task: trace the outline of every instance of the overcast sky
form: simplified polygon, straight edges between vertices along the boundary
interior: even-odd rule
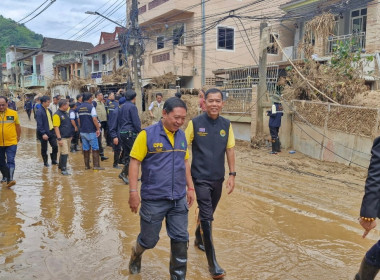
[[[46,37],[90,42],[97,45],[101,31],[114,32],[115,24],[103,19],[99,16],[85,14],[86,11],[96,11],[125,26],[126,8],[126,0],[56,0],[50,7],[29,22],[25,24],[29,29]],[[26,16],[31,13],[47,0],[0,0],[0,13],[3,17],[12,19],[18,22]],[[48,0],[44,5],[30,16],[20,22],[23,23],[30,19],[48,5],[53,0]]]

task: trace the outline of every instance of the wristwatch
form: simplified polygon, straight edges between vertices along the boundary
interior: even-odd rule
[[[61,138],[57,138],[58,141],[61,141],[63,139]]]
[[[232,176],[236,176],[236,172],[230,172],[229,175]]]

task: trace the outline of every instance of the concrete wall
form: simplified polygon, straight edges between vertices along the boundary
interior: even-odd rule
[[[337,105],[308,102],[293,101],[294,112],[290,122],[291,126],[291,132],[292,148],[297,151],[319,160],[343,163],[347,165],[367,167],[370,159],[370,155],[373,139],[379,135],[379,128],[380,110],[373,108],[369,108]],[[285,133],[286,131],[282,125],[281,132]],[[285,124],[289,125],[289,120],[285,119]]]

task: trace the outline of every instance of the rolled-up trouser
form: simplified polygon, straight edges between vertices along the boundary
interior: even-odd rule
[[[149,249],[154,248],[158,241],[163,219],[165,218],[166,227],[167,233],[171,240],[179,242],[187,242],[189,239],[189,235],[187,230],[188,224],[188,206],[186,196],[177,200],[141,200],[140,217],[140,233],[137,240],[143,247]]]
[[[63,142],[62,146],[58,144],[58,151],[60,155],[67,155],[69,152],[70,147],[71,143],[71,138],[62,138],[62,144]]]
[[[134,142],[137,136],[137,134],[129,131],[125,132],[120,132],[120,136],[122,147],[122,148],[124,152],[123,157],[124,155],[124,165],[129,165],[130,157],[130,153],[132,149]]]
[[[199,217],[201,221],[214,221],[213,214],[215,211],[219,201],[222,193],[222,189],[224,178],[216,181],[202,180],[193,178],[194,186],[196,194],[197,201],[199,209]]]
[[[90,149],[90,148],[94,151],[95,151],[99,150],[98,141],[97,137],[95,132],[89,133],[82,133],[81,131],[80,136],[81,134],[82,144],[82,149],[85,151],[89,151]]]

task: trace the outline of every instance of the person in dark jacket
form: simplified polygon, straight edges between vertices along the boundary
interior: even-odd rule
[[[71,144],[71,138],[74,133],[74,128],[71,122],[69,115],[67,111],[69,107],[68,99],[61,99],[58,103],[58,109],[53,116],[53,124],[58,143],[60,157],[59,158],[59,164],[58,166],[61,171],[61,175],[70,175],[67,169],[67,164],[69,148]]]
[[[281,119],[283,115],[283,108],[281,104],[281,103],[274,102],[273,107],[272,105],[272,110],[267,111],[267,116],[269,116],[269,126],[271,138],[272,145],[272,149],[271,154],[276,154],[281,151],[280,146],[281,146],[280,141],[278,134],[279,134],[279,129],[281,125]]]
[[[38,109],[36,113],[37,127],[38,138],[41,142],[41,155],[43,159],[44,166],[49,167],[48,160],[47,149],[48,142],[52,148],[52,152],[50,155],[52,164],[54,165],[58,164],[57,160],[57,156],[58,150],[57,141],[53,125],[52,116],[52,112],[48,108],[50,104],[50,97],[46,96],[42,96],[40,99],[42,106]]]
[[[118,124],[118,129],[120,136],[122,147],[124,154],[124,167],[120,174],[119,173],[119,178],[123,180],[125,184],[129,184],[128,174],[130,157],[129,156],[131,150],[135,140],[138,134],[141,130],[141,124],[140,119],[138,114],[138,110],[135,104],[136,100],[136,93],[132,90],[127,90],[125,95],[126,103],[119,109],[117,122]],[[113,140],[115,141],[115,137]]]
[[[198,223],[195,234],[195,244],[200,249],[205,251],[208,263],[209,271],[213,279],[218,279],[224,277],[226,273],[219,265],[216,258],[212,235],[212,224],[214,219],[213,215],[220,199],[225,175],[225,156],[227,156],[227,161],[229,168],[229,175],[226,186],[229,194],[234,191],[236,173],[235,168],[235,151],[234,153],[235,139],[230,121],[220,116],[220,113],[223,107],[223,94],[219,89],[213,88],[205,92],[205,100],[206,112],[196,117],[188,123],[186,130],[186,137],[189,145],[192,144],[192,155],[191,174],[195,188],[199,210]]]
[[[140,198],[138,194],[138,177],[140,165],[142,174],[141,181],[141,187],[140,232],[137,238],[136,244],[132,249],[132,253],[129,265],[130,274],[136,274],[140,272],[142,255],[145,250],[154,248],[158,241],[162,223],[165,217],[167,233],[171,240],[170,269],[170,279],[184,280],[186,276],[187,262],[187,247],[189,235],[187,230],[188,224],[188,208],[192,206],[195,198],[193,185],[190,174],[190,166],[188,162],[189,155],[184,132],[179,129],[184,123],[187,111],[186,104],[175,96],[168,99],[163,108],[163,119],[156,124],[148,127],[139,134],[130,153],[131,159],[129,172],[130,176],[129,204],[132,212],[136,213],[140,204]]]
[[[27,114],[29,121],[31,120],[31,113],[33,108],[33,104],[31,98],[28,98],[25,102],[24,108]]]
[[[376,218],[380,217],[380,136],[374,140],[371,152],[371,160],[368,169],[368,173],[365,185],[365,192],[362,201],[360,213],[359,223],[365,230],[362,236],[364,239],[370,231],[376,227]],[[366,253],[362,261],[359,271],[355,276],[355,280],[374,280],[380,269],[380,240],[370,248]]]
[[[112,101],[112,105],[113,106],[109,107],[108,119],[109,135],[111,139],[114,154],[114,158],[113,167],[119,169],[119,166],[118,166],[120,158],[121,150],[122,149],[121,144],[119,130],[118,124],[119,104],[119,100],[121,99],[121,95],[117,94],[114,101]],[[124,101],[120,106],[125,103],[125,98],[123,98]],[[114,106],[116,103],[116,107]]]

